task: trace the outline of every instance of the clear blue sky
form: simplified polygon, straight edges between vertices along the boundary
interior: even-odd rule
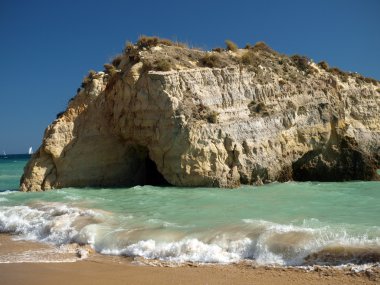
[[[177,1],[125,1],[109,0],[105,1],[69,0],[64,1],[42,0],[0,0],[0,151],[4,150],[8,153],[25,153],[30,145],[35,149],[40,145],[45,128],[55,117],[57,113],[65,109],[68,100],[74,95],[83,78],[90,69],[101,70],[104,64],[121,51],[126,40],[134,41],[142,34],[159,36],[187,42],[191,45],[208,49],[217,46],[224,46],[224,39],[230,39],[242,46],[249,42],[265,41],[273,48],[282,53],[307,55],[315,61],[326,60],[332,66],[337,66],[346,71],[355,71],[380,80],[380,0],[332,0],[226,1],[209,1],[205,0]]]

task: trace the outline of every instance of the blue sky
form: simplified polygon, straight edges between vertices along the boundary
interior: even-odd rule
[[[40,145],[45,128],[55,119],[56,114],[65,109],[68,101],[74,95],[83,78],[90,69],[101,70],[104,64],[121,51],[127,40],[135,41],[141,34],[156,35],[189,43],[190,45],[207,49],[218,46],[224,46],[224,39],[231,39],[241,46],[263,40],[280,53],[307,55],[315,61],[325,60],[332,66],[337,66],[346,71],[355,71],[380,80],[380,1],[362,0],[353,1],[349,0],[241,1],[209,1],[205,0],[181,1],[120,1],[116,0],[100,1],[75,0],[61,1],[0,0],[0,107],[0,151],[4,150],[8,153],[24,153],[30,145],[35,149]]]

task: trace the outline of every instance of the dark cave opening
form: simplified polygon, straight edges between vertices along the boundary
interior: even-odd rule
[[[143,162],[142,171],[142,176],[139,184],[142,185],[163,186],[169,186],[171,185],[158,170],[156,165],[154,161],[150,159],[149,155],[147,154]]]

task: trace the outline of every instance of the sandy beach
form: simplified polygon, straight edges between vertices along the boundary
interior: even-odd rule
[[[143,265],[139,262],[133,262],[127,258],[119,257],[105,256],[94,253],[86,259],[73,262],[66,262],[38,263],[34,262],[22,263],[4,263],[0,264],[1,285],[26,284],[32,285],[53,284],[57,285],[64,284],[173,284],[238,284],[255,284],[259,285],[269,284],[273,285],[280,284],[380,284],[380,268],[375,268],[369,271],[356,272],[352,270],[342,270],[330,268],[318,267],[308,271],[303,269],[293,268],[254,267],[248,264],[230,265],[199,266],[188,264],[184,266],[176,267]],[[0,244],[0,255],[9,254],[13,252],[17,255],[23,252],[27,254],[32,250],[42,249],[49,253],[49,246],[41,244],[22,241],[13,241],[8,235],[1,235]]]

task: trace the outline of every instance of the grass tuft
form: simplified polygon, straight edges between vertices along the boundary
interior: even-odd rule
[[[231,40],[227,40],[225,41],[226,47],[226,49],[230,51],[236,52],[238,50],[238,46],[233,42]]]

